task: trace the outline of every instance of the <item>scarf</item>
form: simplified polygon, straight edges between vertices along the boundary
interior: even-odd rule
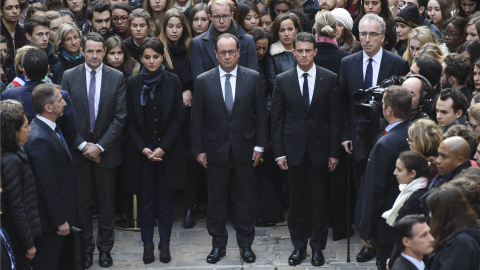
[[[142,69],[140,73],[142,77],[143,85],[143,87],[141,93],[140,102],[141,106],[145,106],[149,96],[152,101],[155,97],[156,85],[162,82],[162,76],[164,68],[162,64],[156,71],[152,72],[147,71],[145,67],[142,67]]]
[[[67,60],[71,62],[77,61],[78,60],[84,57],[82,55],[80,52],[80,48],[77,55],[78,56],[73,56],[69,54],[66,50],[62,48],[62,49],[60,53],[62,56],[63,57]]]
[[[386,221],[389,225],[393,227],[395,225],[395,221],[399,211],[403,206],[406,201],[410,198],[413,193],[428,186],[428,179],[425,177],[421,177],[414,180],[408,184],[400,184],[399,187],[400,193],[394,203],[391,209],[383,213],[382,216]]]
[[[224,32],[220,32],[213,26],[213,22],[210,26],[210,30],[213,38],[216,40],[218,37],[219,36],[224,33],[229,33],[235,36],[238,36],[238,28],[234,20],[232,18],[230,25],[230,27]]]
[[[321,36],[317,36],[316,38],[316,42],[319,43],[323,42],[324,43],[329,43],[335,45],[337,48],[338,46],[338,42],[337,44],[336,38],[332,38]]]

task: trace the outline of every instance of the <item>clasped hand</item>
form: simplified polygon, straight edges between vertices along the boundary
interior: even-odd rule
[[[157,147],[153,152],[150,148],[145,148],[142,150],[142,154],[146,156],[150,161],[160,161],[164,160],[162,159],[165,153],[165,151],[159,147]]]
[[[84,147],[82,150],[84,157],[96,163],[99,163],[100,161],[100,155],[102,152],[102,151],[99,146],[93,143],[89,142],[84,146]]]

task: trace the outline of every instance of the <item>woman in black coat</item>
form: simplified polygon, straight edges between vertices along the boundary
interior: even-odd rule
[[[141,60],[144,66],[139,74],[130,78],[127,83],[128,127],[132,143],[139,161],[138,186],[138,214],[140,222],[141,236],[144,246],[143,260],[145,264],[155,261],[153,240],[154,226],[154,219],[157,219],[160,237],[159,249],[160,253],[160,261],[167,263],[171,260],[169,245],[173,222],[174,208],[174,190],[182,188],[186,180],[180,132],[183,122],[185,111],[183,104],[181,82],[177,76],[165,70],[162,64],[164,53],[164,45],[158,38],[153,38],[143,41],[140,47]]]
[[[36,188],[33,175],[26,154],[23,149],[23,144],[28,140],[30,129],[27,118],[24,113],[22,105],[17,100],[5,100],[0,103],[1,119],[1,145],[2,149],[1,158],[2,179],[1,186],[3,190],[2,199],[2,225],[5,229],[10,237],[13,250],[16,262],[16,269],[30,269],[30,261],[35,256],[36,250],[34,243],[34,238],[42,236],[41,227],[37,203]]]

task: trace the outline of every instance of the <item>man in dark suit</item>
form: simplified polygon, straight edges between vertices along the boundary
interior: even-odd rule
[[[97,247],[99,251],[99,264],[103,267],[110,267],[113,263],[110,253],[114,243],[114,225],[115,213],[114,200],[116,167],[120,165],[122,156],[121,154],[120,137],[125,124],[126,112],[126,91],[123,74],[102,64],[105,53],[105,47],[103,39],[98,33],[88,33],[81,44],[82,54],[85,58],[85,65],[80,65],[65,72],[62,88],[70,93],[74,105],[77,122],[78,133],[74,145],[76,149],[71,152],[75,161],[78,177],[78,208],[79,226],[84,232],[86,243],[85,265],[88,269],[92,264],[92,258],[95,245],[93,234],[91,208],[91,202],[95,193],[97,194],[99,215],[98,224]]]
[[[256,257],[251,247],[255,234],[254,230],[257,210],[258,206],[255,201],[255,175],[254,168],[262,156],[263,150],[267,143],[266,116],[266,105],[261,78],[258,72],[239,66],[238,61],[241,51],[238,38],[228,33],[219,36],[215,45],[215,53],[220,66],[200,75],[196,80],[192,108],[191,130],[192,134],[192,153],[197,154],[197,161],[206,168],[208,158],[208,194],[207,227],[209,233],[213,238],[212,244],[213,248],[207,259],[207,263],[217,263],[225,254],[228,235],[225,227],[227,216],[230,175],[234,175],[232,181],[235,198],[235,215],[237,223],[236,235],[242,259],[246,262],[254,262]]]
[[[328,173],[336,168],[340,154],[341,114],[340,100],[336,74],[314,64],[313,60],[316,53],[314,35],[306,33],[300,33],[295,36],[293,52],[297,60],[297,67],[281,74],[276,78],[272,103],[272,137],[274,153],[277,163],[282,170],[288,170],[288,178],[290,193],[290,208],[288,220],[288,224],[294,250],[289,259],[289,265],[298,265],[306,256],[306,249],[309,237],[312,250],[312,265],[319,266],[324,265],[324,257],[322,251],[326,246],[329,223],[327,199]]]
[[[380,265],[380,269],[385,269],[386,260],[391,255],[394,243],[392,233],[392,229],[380,215],[386,211],[392,208],[393,204],[399,193],[398,183],[393,173],[395,169],[396,161],[400,153],[409,149],[406,139],[408,136],[409,118],[411,113],[412,99],[412,95],[409,90],[400,86],[390,86],[385,90],[382,101],[384,119],[390,124],[384,130],[385,135],[380,138],[375,144],[369,155],[365,176],[365,181],[363,191],[363,202],[361,212],[362,213],[359,228],[360,236],[365,247],[372,247],[371,240],[374,240],[378,256],[377,259],[377,266]]]
[[[342,59],[339,77],[340,77],[340,86],[344,123],[342,138],[342,145],[346,152],[353,155],[354,163],[353,161],[354,180],[357,192],[357,200],[355,214],[355,222],[357,226],[361,216],[360,208],[362,203],[362,184],[361,180],[365,172],[366,160],[368,153],[363,156],[359,156],[356,139],[358,124],[355,120],[354,109],[355,104],[362,102],[364,100],[354,100],[353,93],[359,89],[367,89],[371,87],[376,86],[386,79],[394,75],[398,75],[402,76],[407,74],[409,70],[408,62],[402,58],[394,54],[382,49],[381,45],[385,38],[386,25],[383,19],[377,15],[373,14],[366,14],[359,23],[360,39],[363,51],[353,54]],[[357,257],[357,261],[362,262],[368,261],[375,256],[369,253],[366,249],[362,249]]]
[[[424,215],[407,215],[396,222],[393,230],[396,246],[399,250],[400,254],[395,260],[391,269],[392,270],[424,270],[425,266],[423,259],[424,255],[430,254],[433,250],[434,239],[430,232],[430,228],[426,222]]]
[[[36,86],[44,83],[43,80],[49,69],[49,63],[45,52],[37,48],[32,48],[26,52],[23,61],[23,74],[27,80],[23,86],[6,90],[1,95],[1,100],[10,99],[14,99],[20,101],[22,104],[29,123],[35,118],[36,113],[31,98],[33,90]],[[77,135],[76,122],[72,101],[68,92],[61,90],[61,95],[67,104],[61,117],[57,118],[56,123],[62,131],[69,147],[73,147],[73,144]]]
[[[58,85],[50,84],[43,84],[36,87],[32,94],[32,101],[38,115],[30,124],[31,130],[28,141],[24,145],[35,179],[37,190],[38,205],[42,229],[42,237],[35,239],[35,245],[37,252],[32,263],[33,269],[56,269],[65,236],[70,233],[70,227],[75,222],[76,208],[75,191],[76,179],[74,163],[61,130],[55,125],[55,120],[63,114],[63,110],[66,104],[60,93]]]
[[[252,36],[246,33],[233,19],[233,13],[234,5],[231,0],[211,0],[208,4],[209,15],[208,15],[211,22],[210,28],[204,33],[194,38],[192,43],[191,56],[192,66],[191,64],[193,78],[197,78],[197,76],[218,66],[218,62],[215,54],[214,54],[216,38],[223,33],[230,33],[237,37],[239,41],[240,54],[238,64],[241,66],[258,71],[258,63],[255,46]]]

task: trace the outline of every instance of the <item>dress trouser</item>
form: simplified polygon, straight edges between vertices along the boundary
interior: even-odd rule
[[[34,240],[36,249],[37,251],[34,258],[32,262],[33,269],[38,270],[52,270],[57,269],[57,266],[62,248],[64,239],[64,236],[58,235],[56,231],[43,231],[42,236]]]
[[[288,219],[288,227],[290,232],[292,243],[295,249],[306,249],[309,237],[310,239],[310,246],[314,249],[324,250],[326,245],[329,225],[327,192],[328,182],[328,166],[314,166],[306,154],[301,163],[297,166],[289,166],[288,172],[288,180],[290,192],[290,205]]]
[[[159,233],[161,242],[170,242],[170,238],[173,224],[175,195],[174,190],[167,189],[167,181],[165,171],[165,165],[163,161],[151,161],[142,154],[140,164],[139,186],[137,195],[138,203],[138,213],[140,222],[141,236],[143,242],[152,242],[154,229],[154,219],[156,218],[158,222]],[[149,148],[153,150],[158,146],[149,144]]]
[[[99,213],[98,222],[98,231],[96,243],[97,247],[100,252],[110,252],[114,244],[115,203],[115,190],[116,168],[103,168],[92,162],[87,166],[76,166],[77,176],[77,186],[78,219],[77,218],[78,225],[84,232],[86,252],[92,253],[95,248],[95,241],[93,233],[91,203],[94,194],[97,194],[98,208]]]
[[[378,269],[382,270],[386,270],[386,262],[387,260],[392,254],[394,246],[394,244],[376,244],[377,254],[377,265]]]
[[[231,150],[227,162],[221,164],[208,161],[207,177],[208,193],[207,224],[208,233],[213,237],[212,242],[213,247],[225,247],[227,244],[228,234],[225,227],[227,218],[229,189],[230,184],[233,184],[235,207],[235,218],[237,223],[236,234],[237,242],[238,246],[242,248],[251,247],[255,236],[255,222],[258,215],[258,208],[255,184],[255,170],[253,166],[253,161],[249,161],[240,163],[235,162]]]

